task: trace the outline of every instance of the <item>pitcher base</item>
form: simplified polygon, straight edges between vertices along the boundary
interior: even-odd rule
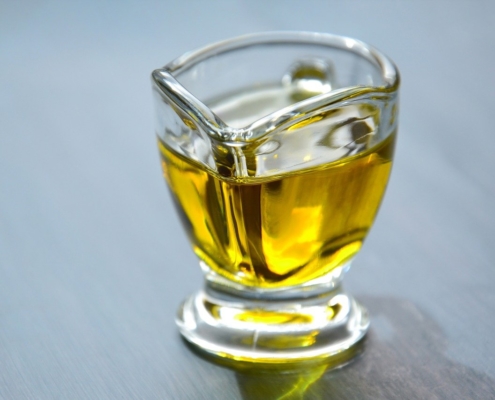
[[[276,301],[270,300],[237,298],[233,296],[216,294],[206,290],[201,290],[186,300],[178,310],[176,321],[181,333],[186,340],[212,355],[242,362],[271,364],[278,363],[295,363],[303,361],[334,358],[339,360],[339,365],[344,364],[360,352],[355,345],[363,339],[369,327],[369,318],[367,310],[339,288],[329,293],[311,298]]]

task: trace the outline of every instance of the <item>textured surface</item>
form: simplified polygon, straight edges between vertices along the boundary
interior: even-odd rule
[[[495,399],[495,189],[494,80],[495,2],[425,2],[236,1],[142,2],[13,2],[0,0],[0,399],[272,399],[281,398],[334,399]],[[218,366],[196,356],[179,338],[173,319],[179,301],[202,284],[200,271],[179,225],[161,177],[154,135],[149,72],[184,52],[221,39],[249,32],[279,29],[326,31],[364,39],[394,58],[402,73],[401,108],[399,140],[391,182],[376,224],[346,281],[347,289],[368,306],[373,319],[365,356],[339,371],[307,370],[299,374],[252,374]]]

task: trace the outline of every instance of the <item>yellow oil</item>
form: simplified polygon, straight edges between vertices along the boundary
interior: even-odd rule
[[[164,175],[171,191],[177,208],[197,256],[217,273],[228,279],[244,285],[265,288],[278,288],[298,285],[322,276],[352,259],[359,250],[372,224],[385,190],[391,168],[395,134],[391,134],[388,138],[361,153],[313,168],[284,174],[269,178],[226,178],[179,154],[159,140]]]

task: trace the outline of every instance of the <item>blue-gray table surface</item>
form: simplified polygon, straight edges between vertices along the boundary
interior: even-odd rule
[[[495,2],[486,1],[243,1],[13,2],[2,0],[0,4],[0,399],[9,399],[477,399],[495,399],[495,112]],[[376,223],[345,282],[347,288],[371,310],[372,325],[363,358],[340,370],[291,373],[253,374],[218,365],[197,356],[182,342],[173,321],[178,303],[202,284],[202,276],[172,206],[161,175],[155,142],[149,73],[188,50],[243,33],[267,30],[308,30],[337,33],[362,39],[381,49],[397,63],[402,74],[400,130],[392,178]],[[308,389],[290,392],[297,385]]]

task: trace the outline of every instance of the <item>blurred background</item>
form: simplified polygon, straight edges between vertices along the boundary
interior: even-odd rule
[[[320,0],[220,1],[0,1],[0,399],[103,399],[110,398],[177,399],[212,399],[283,398],[294,387],[305,388],[287,398],[408,398],[485,399],[495,395],[495,210],[495,137],[492,119],[495,107],[493,67],[495,59],[494,1],[328,1]],[[396,61],[402,76],[399,138],[391,181],[375,226],[346,280],[346,288],[370,308],[373,323],[365,355],[354,364],[336,372],[317,371],[300,386],[301,377],[274,375],[265,380],[211,363],[196,356],[181,342],[173,320],[181,299],[201,286],[202,276],[174,212],[161,175],[154,133],[150,73],[185,52],[235,35],[268,30],[303,30],[327,32],[358,38],[377,47]]]

